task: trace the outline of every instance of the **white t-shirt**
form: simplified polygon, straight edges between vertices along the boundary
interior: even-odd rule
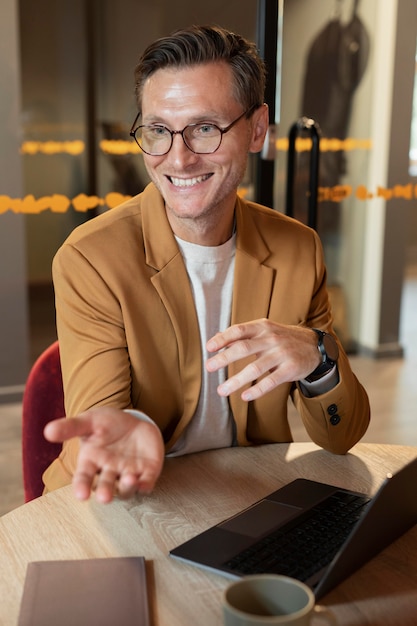
[[[225,368],[213,373],[206,372],[205,361],[212,355],[206,351],[206,343],[217,332],[224,330],[230,326],[232,304],[236,235],[233,235],[227,242],[219,246],[211,247],[194,244],[176,238],[183,257],[192,288],[199,325],[202,355],[202,378],[201,391],[197,408],[192,420],[172,449],[169,455],[180,455],[197,451],[232,446],[234,437],[234,425],[228,399],[220,396],[217,392],[217,388],[226,378]]]

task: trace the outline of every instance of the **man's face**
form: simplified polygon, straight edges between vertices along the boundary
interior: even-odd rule
[[[195,154],[185,145],[181,135],[174,135],[172,147],[168,154],[161,156],[144,155],[145,164],[150,177],[161,193],[165,201],[168,215],[175,232],[175,224],[180,225],[183,220],[203,220],[215,223],[226,213],[230,215],[234,207],[237,188],[245,172],[248,152],[261,150],[263,139],[258,136],[262,134],[256,121],[260,116],[265,117],[261,108],[248,121],[245,117],[224,134],[219,149],[211,154]],[[227,64],[219,62],[179,69],[171,68],[158,70],[150,76],[144,85],[142,103],[142,124],[162,124],[171,130],[181,130],[189,124],[200,122],[212,122],[224,129],[245,111],[233,96],[232,73]]]

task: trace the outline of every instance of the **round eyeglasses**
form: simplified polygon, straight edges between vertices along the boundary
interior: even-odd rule
[[[249,117],[257,106],[252,106],[227,126],[222,128],[211,122],[202,122],[187,125],[183,130],[178,130],[174,131],[161,124],[140,125],[135,128],[137,121],[140,116],[140,111],[133,124],[129,134],[133,137],[142,151],[151,156],[162,156],[168,153],[172,147],[174,135],[180,134],[184,142],[188,149],[197,154],[211,154],[218,150],[221,144],[223,136],[227,132],[245,116]]]

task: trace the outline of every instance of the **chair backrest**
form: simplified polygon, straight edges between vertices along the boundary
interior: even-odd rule
[[[25,387],[22,404],[22,458],[24,493],[26,502],[42,495],[44,487],[42,479],[42,474],[49,465],[59,454],[62,448],[61,444],[47,442],[43,435],[44,426],[51,420],[65,416],[63,388],[58,341],[56,341],[43,352],[32,366]]]

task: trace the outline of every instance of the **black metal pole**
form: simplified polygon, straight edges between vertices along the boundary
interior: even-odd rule
[[[296,163],[296,140],[302,131],[308,133],[312,141],[312,148],[310,154],[308,197],[308,225],[316,230],[317,226],[317,204],[318,198],[319,164],[320,132],[319,126],[312,118],[302,117],[291,126],[288,137],[287,172],[286,205],[286,214],[290,216],[294,216],[294,191]]]
[[[267,78],[265,96],[265,101],[269,108],[269,121],[271,127],[275,124],[276,94],[277,52],[278,22],[278,0],[258,0],[257,33],[257,43],[259,51],[267,66]],[[260,203],[273,208],[274,173],[275,171],[275,158],[264,158],[258,154],[256,168],[255,193],[255,200]]]
[[[97,143],[96,122],[96,44],[95,31],[94,0],[85,0],[85,16],[86,38],[86,145],[87,167],[87,187],[86,192],[90,195],[97,195],[97,162],[96,147]]]

